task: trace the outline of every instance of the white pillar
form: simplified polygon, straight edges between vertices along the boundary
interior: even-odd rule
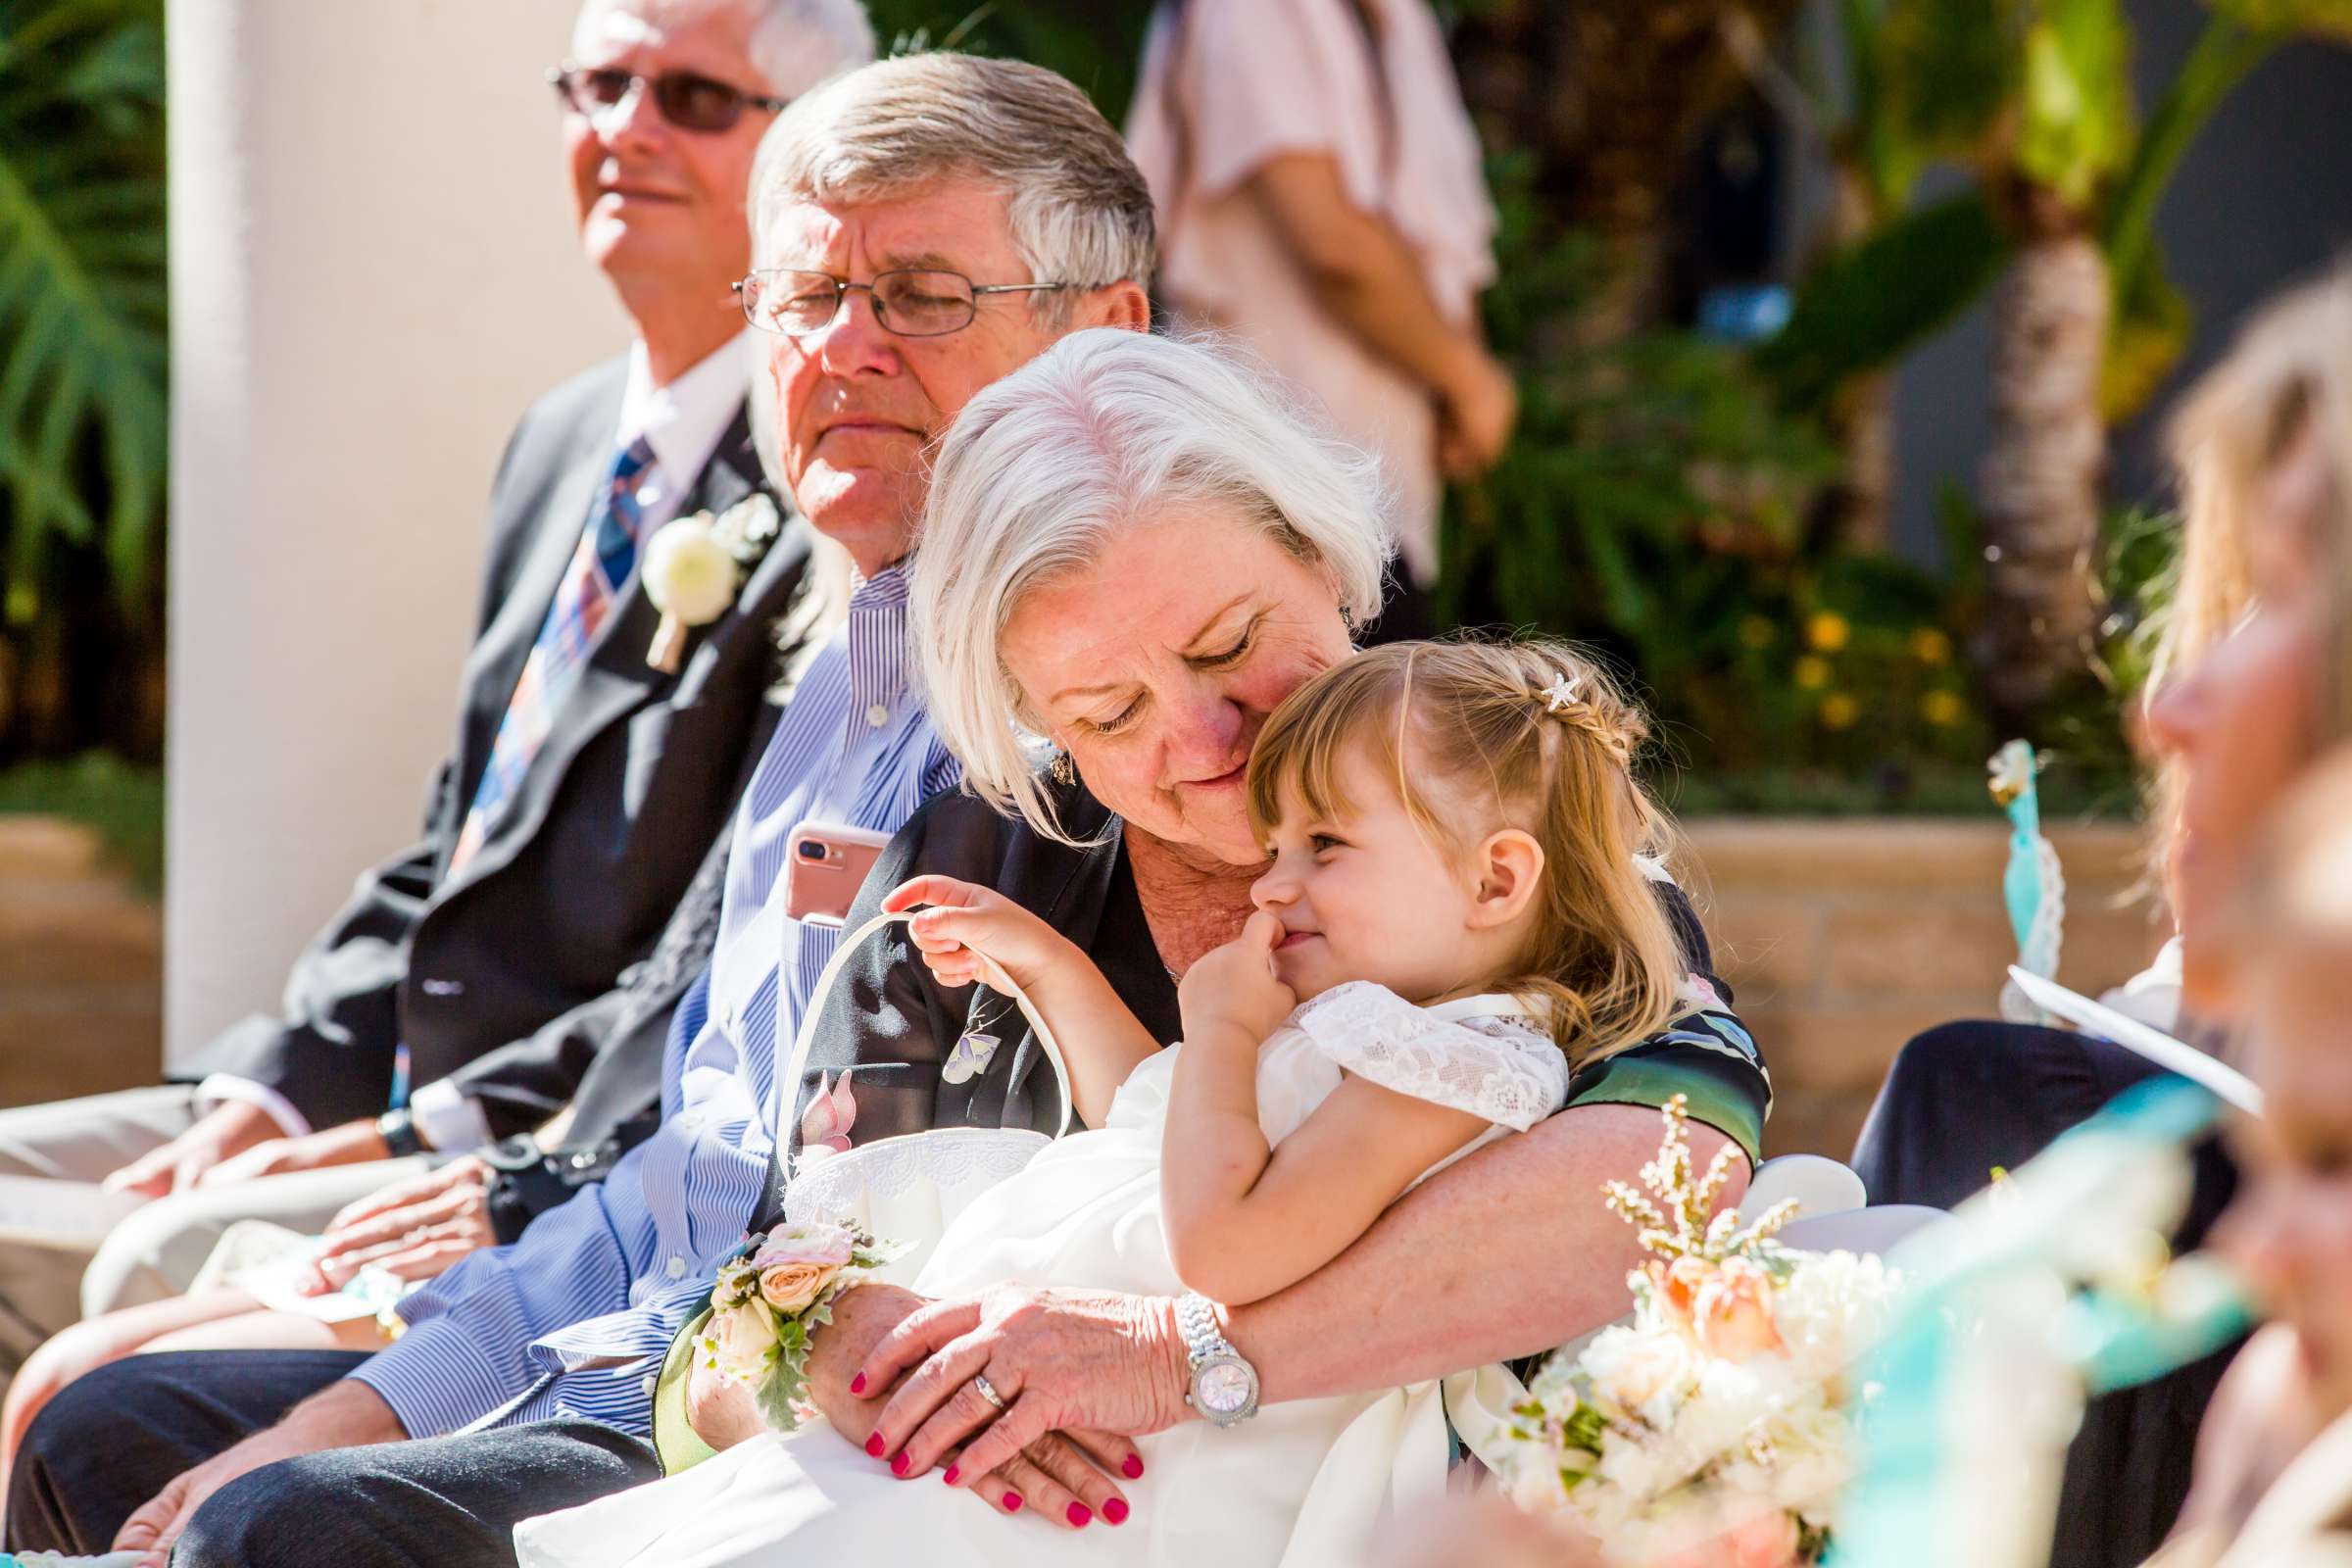
[[[290,960],[346,895],[355,873],[416,839],[427,776],[454,734],[456,678],[472,630],[488,486],[511,424],[535,394],[626,342],[617,307],[573,243],[556,106],[540,73],[563,56],[576,0],[407,0],[366,5],[299,0],[171,0],[169,21],[172,374],[166,1055],[182,1057],[241,1013],[275,1006]]]

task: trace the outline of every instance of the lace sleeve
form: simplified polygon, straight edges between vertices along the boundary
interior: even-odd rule
[[[1566,1094],[1567,1064],[1553,1042],[1529,1019],[1513,1016],[1446,1019],[1406,1002],[1375,983],[1353,981],[1321,995],[1298,1010],[1293,1021],[1326,1056],[1345,1069],[1391,1090],[1473,1114],[1523,1132],[1560,1108]]]

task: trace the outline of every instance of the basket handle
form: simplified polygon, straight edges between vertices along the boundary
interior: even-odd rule
[[[892,924],[910,921],[914,911],[886,911],[875,915],[844,937],[814,982],[801,1020],[787,1069],[777,1083],[780,1102],[789,1094],[789,1118],[780,1121],[775,1131],[779,1158],[788,1145],[800,1114],[801,1084],[825,1001],[848,958],[870,936]],[[1004,975],[1016,1005],[1032,1028],[1056,1079],[1062,1107],[1054,1137],[1057,1140],[1067,1133],[1073,1111],[1069,1078],[1061,1050],[1052,1030],[1017,983]]]

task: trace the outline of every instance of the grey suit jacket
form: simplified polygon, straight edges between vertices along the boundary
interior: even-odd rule
[[[396,1046],[409,1045],[416,1087],[499,1052],[499,1077],[470,1083],[499,1136],[528,1127],[545,1104],[564,1102],[591,1058],[578,1029],[548,1028],[580,1008],[601,1019],[625,969],[647,956],[731,813],[765,693],[779,667],[774,628],[808,577],[809,532],[794,517],[751,572],[733,611],[694,632],[675,675],[654,670],[644,658],[660,617],[634,579],[613,606],[580,675],[502,819],[457,876],[446,869],[503,716],[611,460],[626,368],[616,360],[554,389],[527,412],[511,440],[491,497],[489,553],[476,642],[464,673],[456,749],[434,779],[422,840],[362,876],[351,898],[293,966],[279,1016],[255,1015],[224,1031],[176,1075],[231,1072],[276,1088],[318,1127],[380,1113],[388,1104]],[[689,494],[684,510],[724,510],[762,485],[746,419],[740,411]],[[521,1096],[501,1096],[501,1082],[527,1084]]]

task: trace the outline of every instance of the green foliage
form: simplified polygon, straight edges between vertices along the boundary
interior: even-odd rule
[[[1757,354],[1757,368],[1795,408],[1818,408],[1847,378],[1884,368],[1957,318],[2006,268],[2013,247],[1980,193],[1972,188],[1946,200],[1904,213],[1815,269],[1797,293],[1789,320]]]
[[[133,767],[104,753],[89,753],[70,760],[26,763],[0,773],[0,815],[38,814],[62,816],[96,832],[106,861],[126,873],[140,891],[153,895],[161,890],[164,858],[164,784],[159,770]]]
[[[103,544],[121,589],[128,596],[146,589],[156,565],[166,457],[162,0],[0,0],[0,485],[10,535],[8,619],[22,624],[39,611],[38,586],[52,540]]]
[[[1101,6],[1081,0],[868,0],[867,9],[884,49],[892,54],[941,48],[1024,60],[1054,70],[1084,87],[1114,124],[1121,122],[1134,89],[1149,5]]]
[[[2120,0],[2040,0],[2039,14],[2025,34],[2019,132],[2014,153],[2017,169],[2031,180],[2057,193],[2072,208],[2090,204],[2102,181],[2124,166],[2132,152],[2134,119],[2130,73],[2131,29]]]
[[[1936,161],[1971,159],[2014,96],[2021,72],[2017,46],[2023,16],[2020,0],[1845,0],[1840,7],[1852,78],[1855,122],[1872,188],[1882,211],[1899,211],[1923,169]]]
[[[1886,558],[1849,555],[1815,537],[1809,522],[1839,463],[1816,416],[1780,401],[1745,351],[1685,333],[1653,333],[1593,350],[1561,343],[1548,328],[1598,287],[1598,265],[1589,238],[1546,227],[1519,171],[1506,163],[1493,172],[1500,215],[1500,281],[1486,299],[1490,338],[1521,373],[1522,424],[1510,451],[1488,478],[1452,498],[1445,536],[1447,608],[1461,620],[1531,625],[1588,642],[1639,677],[1676,751],[1702,757],[1708,779],[1860,776],[1870,805],[1886,806],[1919,770],[1979,776],[1989,745],[1956,656],[1966,610],[1943,581]],[[1889,760],[1909,773],[1887,779]]]
[[[2333,35],[2352,42],[2352,0],[2205,0],[2216,14],[2255,31],[2297,32]]]

